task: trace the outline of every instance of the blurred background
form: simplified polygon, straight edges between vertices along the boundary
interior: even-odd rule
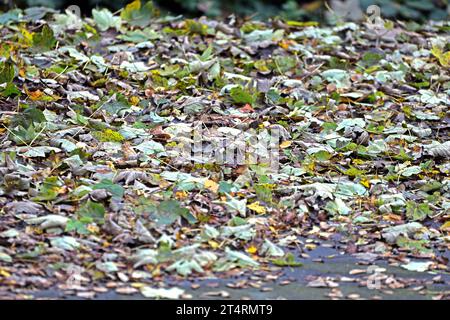
[[[153,3],[163,12],[177,15],[181,14],[188,17],[204,15],[211,17],[226,16],[233,13],[239,16],[252,17],[256,19],[264,19],[277,16],[290,20],[307,21],[322,21],[330,7],[333,11],[353,12],[351,19],[358,19],[368,6],[376,4],[380,7],[382,17],[393,19],[412,20],[417,22],[431,19],[438,20],[445,20],[449,18],[450,7],[449,0],[330,0],[326,1],[322,0],[222,0],[154,0]],[[25,8],[35,6],[44,6],[62,10],[73,4],[80,6],[84,14],[90,14],[91,8],[106,7],[113,11],[123,7],[132,0],[88,0],[84,1],[66,0],[0,0],[3,2],[2,7],[3,12],[9,7]]]

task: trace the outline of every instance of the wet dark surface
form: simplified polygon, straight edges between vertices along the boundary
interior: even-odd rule
[[[167,288],[174,286],[184,289],[193,299],[311,299],[330,299],[330,293],[338,291],[338,295],[334,298],[345,299],[395,299],[399,300],[412,299],[431,299],[435,296],[450,291],[450,275],[444,272],[422,272],[410,271],[398,266],[392,266],[382,259],[370,262],[339,251],[333,248],[322,246],[308,252],[309,258],[298,258],[304,265],[296,268],[285,267],[282,274],[276,281],[252,281],[250,276],[248,284],[241,288],[229,287],[249,277],[245,276],[223,279],[216,278],[177,282],[168,282]],[[384,278],[380,289],[371,289],[360,280],[367,279],[371,272],[367,268],[375,265],[386,270],[379,273]],[[74,294],[69,296],[65,292],[58,290],[46,290],[37,292],[30,292],[34,298],[53,299],[82,299]],[[113,289],[106,293],[97,293],[93,299],[136,300],[147,299],[139,293],[129,295],[119,294]],[[329,280],[338,285],[336,288],[327,287],[321,288],[311,287],[307,284],[318,277]],[[386,285],[386,277],[404,284],[405,288],[393,288]],[[360,270],[358,274],[351,275],[352,270]],[[199,285],[195,290],[191,287],[193,283]]]

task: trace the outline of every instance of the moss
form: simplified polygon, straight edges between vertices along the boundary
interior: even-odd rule
[[[121,142],[125,140],[125,138],[118,132],[111,129],[106,129],[102,131],[98,131],[94,132],[94,136],[100,141],[105,142]]]

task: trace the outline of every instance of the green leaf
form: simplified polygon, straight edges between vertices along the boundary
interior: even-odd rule
[[[0,261],[3,262],[8,263],[12,262],[12,257],[7,254],[0,251]]]
[[[407,237],[403,236],[401,236],[396,240],[396,244],[400,247],[409,250],[414,253],[430,253],[434,251],[426,246],[430,243],[426,240],[412,240]]]
[[[370,67],[376,65],[383,57],[381,54],[372,52],[366,52],[363,57],[362,60],[362,64],[366,67]]]
[[[147,140],[149,141],[145,141],[135,147],[135,149],[136,149],[142,152],[146,155],[150,155],[157,154],[165,152],[165,149],[163,145],[159,143],[152,140]]]
[[[67,222],[65,230],[67,232],[75,231],[79,234],[84,235],[90,234],[90,232],[87,228],[86,225],[88,224],[85,220],[83,223],[83,219],[71,219]],[[90,221],[91,221],[91,219],[87,220]]]
[[[39,194],[32,200],[39,201],[47,201],[54,200],[58,196],[59,190],[62,186],[63,185],[62,183],[57,176],[53,176],[45,179],[43,183],[39,189]]]
[[[101,224],[104,223],[104,218],[106,211],[103,205],[99,203],[94,202],[90,200],[89,200],[79,208],[77,212],[77,215],[84,218],[91,218],[92,220],[93,221]]]
[[[103,179],[100,183],[96,184],[93,188],[95,190],[100,189],[104,189],[111,193],[113,197],[120,198],[122,198],[124,194],[124,189],[121,185],[113,183],[111,180],[107,179]]]
[[[80,244],[75,238],[67,236],[63,236],[63,237],[54,238],[50,240],[51,245],[54,247],[65,250],[71,251],[76,249],[80,247]]]
[[[174,200],[165,200],[160,203],[156,208],[155,213],[154,211],[153,216],[156,220],[157,224],[162,225],[167,225],[171,224],[176,221],[179,217],[183,217],[191,224],[195,223],[197,220],[190,212],[187,208],[182,207],[178,201]]]
[[[52,151],[56,153],[60,152],[62,150],[61,149],[54,147],[42,146],[38,146],[36,147],[32,147],[24,149],[26,150],[23,154],[24,156],[29,157],[46,157],[46,154],[52,152]]]
[[[121,14],[121,18],[129,23],[130,25],[135,26],[143,27],[148,26],[151,22],[152,18],[157,16],[157,11],[154,7],[151,1],[147,2],[143,7],[140,0],[137,0],[127,5],[122,11]]]
[[[277,259],[272,260],[272,263],[278,266],[287,267],[285,266],[294,267],[300,267],[304,265],[300,262],[295,261],[295,258],[293,254],[291,253],[287,253],[285,257]]]
[[[12,83],[8,83],[5,88],[1,91],[1,95],[5,97],[7,97],[21,95],[21,92],[16,85]]]
[[[241,252],[229,249],[227,246],[225,249],[226,257],[229,261],[237,263],[240,267],[258,267],[259,263],[247,255]]]
[[[141,43],[145,41],[152,40],[159,38],[159,34],[155,31],[149,27],[142,30],[136,29],[138,30],[131,30],[127,32],[124,34],[118,36],[117,38],[126,41],[137,43]]]
[[[56,44],[56,40],[54,36],[53,30],[47,25],[44,25],[40,33],[35,33],[33,36],[33,50],[36,51],[40,52],[47,51],[51,50]]]
[[[110,28],[114,28],[119,31],[122,22],[120,17],[116,17],[107,9],[106,8],[99,10],[93,9],[92,12],[93,17],[100,31],[105,31],[109,29]]]
[[[234,192],[238,190],[234,184],[224,181],[220,181],[219,183],[219,187],[218,192],[224,194]]]
[[[0,84],[6,83],[10,83],[13,81],[15,74],[15,72],[13,64],[10,62],[6,62],[2,64],[0,64]]]
[[[347,215],[351,212],[351,208],[348,207],[342,199],[338,198],[337,198],[333,201],[329,201],[325,207],[325,210],[329,212],[329,213],[333,215],[336,214],[343,215]]]
[[[230,90],[230,96],[233,102],[237,104],[248,104],[252,105],[255,103],[256,99],[256,95],[254,93],[253,95],[239,86],[235,87]]]
[[[349,87],[350,85],[350,77],[349,73],[345,70],[337,69],[329,69],[321,73],[322,77],[329,82],[332,83],[336,84],[337,89],[338,88],[342,88]]]
[[[46,122],[46,118],[44,114],[41,110],[34,107],[31,107],[27,108],[19,114],[13,117],[11,121],[11,126],[14,127],[18,126],[22,126],[26,128],[35,124]]]
[[[433,213],[428,204],[427,203],[423,203],[418,205],[415,201],[408,201],[406,205],[406,216],[415,221],[421,221],[428,217],[432,215]]]
[[[279,247],[266,238],[264,241],[264,243],[260,251],[260,252],[265,254],[265,256],[276,257],[280,257],[285,255],[284,250]]]

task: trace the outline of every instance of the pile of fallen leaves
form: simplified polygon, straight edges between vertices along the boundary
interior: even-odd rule
[[[134,2],[115,15],[106,9],[93,10],[91,18],[82,19],[71,12],[60,13],[44,8],[16,9],[0,16],[0,292],[57,287],[66,291],[93,288],[99,292],[112,287],[125,294],[140,288],[145,296],[159,296],[159,290],[146,285],[170,278],[227,277],[257,270],[268,272],[284,267],[299,267],[298,256],[322,241],[333,242],[349,254],[363,255],[370,260],[385,259],[417,271],[432,270],[448,271],[448,260],[443,254],[449,250],[450,210],[450,144],[449,137],[450,75],[450,22],[432,22],[420,26],[388,21],[376,24],[347,23],[333,27],[322,27],[317,24],[275,20],[268,23],[236,20],[233,16],[222,21],[159,16],[150,3]],[[281,130],[279,169],[274,170],[262,164],[222,165],[179,156],[180,145],[192,143],[182,133],[199,126],[213,133],[252,128],[259,134],[275,129]],[[199,147],[211,148],[213,135]],[[413,257],[423,262],[408,262]]]

